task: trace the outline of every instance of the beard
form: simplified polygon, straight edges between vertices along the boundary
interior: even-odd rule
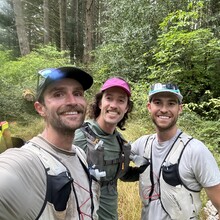
[[[176,124],[178,119],[178,117],[173,118],[173,120],[169,123],[165,125],[162,125],[159,123],[157,121],[153,116],[152,119],[152,120],[156,127],[159,132],[163,132],[171,130]]]
[[[57,110],[57,112],[50,112],[50,114],[48,114],[47,121],[47,123],[51,126],[58,132],[65,135],[73,135],[76,129],[80,128],[84,121],[85,117],[86,109],[83,107],[69,105],[69,106],[62,107]],[[63,116],[64,114],[64,112],[78,112],[78,114],[76,115]]]

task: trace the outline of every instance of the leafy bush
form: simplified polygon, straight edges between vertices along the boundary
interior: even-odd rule
[[[1,80],[0,94],[1,94],[0,110],[1,120],[20,120],[27,123],[30,119],[29,117],[36,117],[36,113],[33,107],[33,102],[29,102],[22,97],[23,93],[28,90],[34,95],[36,90],[37,82],[37,72],[42,69],[50,67],[56,67],[66,65],[70,65],[69,60],[62,55],[64,54],[60,52],[51,46],[40,48],[32,52],[28,55],[20,58],[14,61],[12,61],[5,59],[5,61],[1,66],[0,70]],[[1,57],[5,54],[6,59],[9,53],[7,52],[0,51]]]
[[[203,101],[203,102],[196,104],[198,103],[189,103],[188,106],[191,109],[195,112],[202,117],[207,120],[211,120],[215,121],[215,120],[219,121],[220,119],[220,98],[212,98],[207,101]]]

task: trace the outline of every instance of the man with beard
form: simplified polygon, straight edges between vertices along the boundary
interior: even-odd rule
[[[200,141],[182,132],[177,126],[178,117],[182,111],[182,101],[183,97],[176,85],[168,83],[168,84],[157,83],[151,87],[149,94],[149,100],[147,107],[153,122],[156,128],[156,134],[150,135],[145,135],[136,140],[132,145],[132,157],[135,161],[139,157],[143,157],[148,160],[149,165],[142,174],[139,175],[139,192],[143,204],[142,213],[142,220],[154,219],[161,220],[167,220],[176,219],[181,220],[198,219],[199,212],[201,207],[200,193],[203,188],[211,201],[220,214],[220,174],[218,166],[213,156],[206,146]]]
[[[75,130],[81,126],[84,120],[87,106],[84,96],[84,91],[90,88],[93,82],[93,78],[87,73],[80,69],[73,67],[62,67],[58,68],[46,69],[39,72],[42,80],[38,78],[37,99],[34,105],[35,109],[44,119],[45,123],[45,127],[42,133],[32,139],[19,149],[9,149],[0,155],[0,174],[1,178],[0,185],[0,220],[33,220],[37,219],[44,220],[85,220],[93,219],[93,206],[91,188],[91,180],[88,171],[84,152],[76,146],[72,144]]]

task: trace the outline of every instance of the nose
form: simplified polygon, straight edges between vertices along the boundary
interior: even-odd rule
[[[117,101],[116,100],[112,100],[110,103],[110,107],[115,108],[117,107]]]
[[[75,96],[71,93],[67,95],[66,98],[66,102],[68,103],[72,103],[76,104],[77,102],[77,97]]]
[[[161,113],[162,111],[163,113],[168,111],[168,109],[166,105],[164,104],[163,104],[160,109]]]

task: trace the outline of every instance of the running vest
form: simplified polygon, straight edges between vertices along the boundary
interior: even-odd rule
[[[187,220],[197,216],[201,206],[200,196],[199,191],[194,191],[188,188],[181,180],[181,173],[179,173],[179,163],[184,150],[187,145],[193,138],[184,133],[180,133],[174,142],[171,148],[165,157],[160,169],[159,178],[159,198],[161,202],[162,207],[172,220]],[[150,164],[142,174],[140,174],[139,182],[140,196],[142,201],[144,205],[148,205],[153,199],[152,195],[154,191],[154,183],[152,165],[153,164],[152,157],[152,150],[153,142],[155,138],[150,135],[147,139],[145,146],[144,157],[150,161]]]
[[[73,179],[68,169],[59,159],[59,158],[54,155],[50,152],[45,149],[47,144],[50,149],[50,146],[42,139],[38,136],[39,137],[35,137],[31,140],[25,145],[23,147],[37,154],[42,163],[45,168],[47,179],[47,190],[45,198],[44,204],[36,220],[46,220],[50,219],[63,220],[65,219],[65,211],[67,206],[71,191],[72,190],[74,194],[77,206],[78,218],[76,219],[82,220],[85,218],[81,217],[81,213],[77,197],[75,188],[73,183]],[[80,162],[88,176],[90,183],[90,189],[91,207],[91,211],[90,215],[92,220],[93,220],[93,205],[91,185],[91,181],[90,176],[88,172],[86,159],[83,156],[80,148],[76,147],[76,153],[78,157]],[[40,147],[44,145],[44,148]]]
[[[105,177],[101,177],[100,184],[102,185],[100,186],[112,184],[110,185],[116,185],[117,183],[117,179],[121,177],[127,172],[129,165],[130,161],[129,157],[131,148],[131,145],[126,141],[122,137],[118,132],[117,134],[117,138],[120,148],[120,152],[117,159],[111,160],[105,160],[104,158],[105,150],[103,144],[103,140],[100,139],[92,130],[89,125],[90,124],[89,122],[85,122],[80,129],[84,134],[86,138],[87,142],[87,147],[86,152],[87,156],[87,160],[89,167],[95,168],[99,170],[100,171],[105,171],[107,166],[116,165],[117,163],[118,167],[118,168],[116,173],[113,179],[109,181],[106,180]]]

